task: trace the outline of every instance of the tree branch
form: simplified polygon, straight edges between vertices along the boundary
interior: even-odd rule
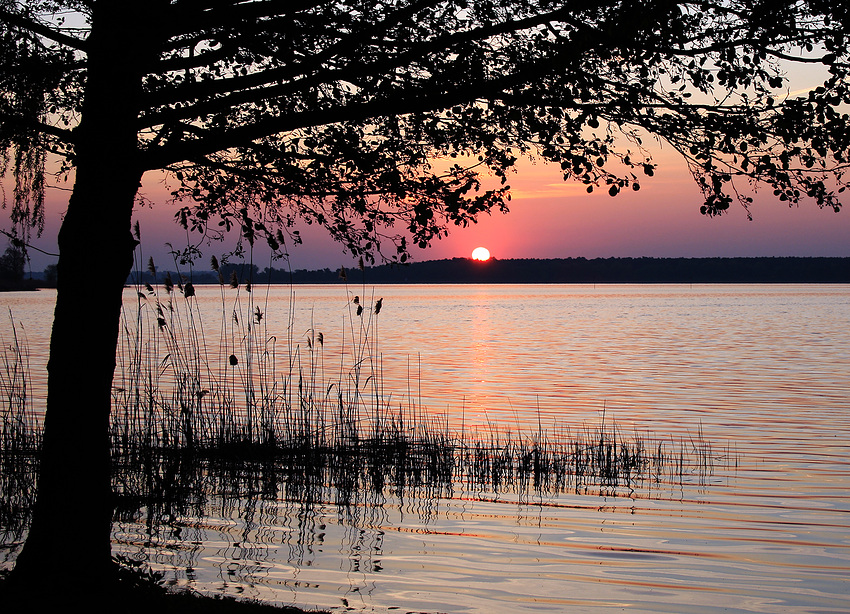
[[[186,160],[200,157],[269,136],[299,129],[352,121],[366,121],[372,118],[388,115],[398,116],[411,113],[440,110],[462,102],[494,95],[511,86],[527,81],[532,66],[525,70],[501,76],[492,80],[468,83],[446,92],[434,92],[433,88],[417,88],[401,96],[316,110],[288,114],[280,117],[270,117],[253,123],[216,132],[209,130],[197,130],[201,137],[195,140],[167,144],[160,148],[143,154],[141,162],[146,170],[151,170]]]
[[[313,72],[333,57],[350,50],[350,43],[362,45],[370,33],[383,31],[403,17],[415,12],[397,11],[388,18],[362,31],[358,30],[342,38],[319,53],[293,65],[284,65],[238,77],[198,82],[149,95],[146,100],[148,105],[157,106],[184,103],[183,112],[179,118],[185,119],[190,117],[191,103],[203,97],[228,94],[277,82]],[[495,36],[515,33],[559,19],[566,15],[566,9],[561,8],[540,15],[494,24],[485,25],[465,31],[436,37],[428,41],[421,41],[407,45],[405,51],[390,58],[368,64],[362,62],[358,67],[357,76],[376,74],[407,64],[412,59],[422,58],[434,52],[443,51],[447,52],[459,44],[488,39]],[[416,11],[434,2],[429,0],[416,7]],[[351,71],[351,66],[346,66],[345,71]]]
[[[88,46],[86,41],[63,33],[55,30],[41,23],[13,13],[0,9],[0,20],[19,28],[25,29],[58,43],[81,51],[86,51]]]
[[[252,22],[263,18],[298,13],[324,4],[325,0],[269,0],[246,2],[239,0],[228,0],[225,7],[222,2],[179,2],[174,5],[168,17],[166,30],[168,34],[202,31],[231,26],[239,21]]]
[[[45,133],[55,137],[66,143],[73,144],[74,140],[72,130],[60,128],[41,121],[31,119],[17,115],[0,112],[0,123],[12,123],[25,126],[41,133]]]
[[[4,235],[8,238],[15,244],[19,244],[26,247],[28,249],[32,249],[48,256],[59,257],[59,254],[54,253],[46,251],[33,245],[17,236],[5,230],[0,229],[0,234]]]

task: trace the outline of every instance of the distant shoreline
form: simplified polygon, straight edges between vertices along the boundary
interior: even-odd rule
[[[44,288],[56,288],[55,283],[48,283],[43,280],[34,278],[17,281],[0,281],[0,293],[4,292],[21,291],[35,291]]]
[[[143,283],[162,283],[168,274],[174,282],[189,281],[196,285],[225,283],[280,284],[462,284],[787,284],[821,283],[838,284],[850,283],[850,257],[745,257],[719,258],[631,258],[495,259],[480,263],[464,257],[398,264],[346,268],[347,281],[342,278],[340,269],[260,269],[257,265],[233,264],[223,266],[220,273],[211,270],[175,271],[159,270],[155,276],[147,270],[132,273],[127,280],[128,285]],[[41,273],[33,273],[32,278],[16,283],[0,281],[0,292],[34,290],[56,286],[45,281]],[[91,269],[96,278],[96,265]]]
[[[347,282],[351,284],[423,284],[478,283],[482,284],[629,283],[850,283],[850,257],[783,257],[769,258],[755,257],[751,258],[638,258],[492,259],[482,262],[459,258],[415,262],[404,265],[380,265],[346,269]],[[228,282],[235,278],[240,283],[269,284],[344,284],[340,269],[298,270],[270,269],[261,270],[255,265],[230,265],[219,273],[211,271],[193,271],[191,277],[184,273],[184,277],[196,284]],[[141,281],[150,283],[164,279],[165,272],[159,272],[156,279],[146,271]],[[130,276],[129,283],[138,282],[138,276]],[[180,277],[172,271],[175,283]]]

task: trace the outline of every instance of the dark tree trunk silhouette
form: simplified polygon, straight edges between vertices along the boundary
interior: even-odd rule
[[[29,534],[11,577],[20,588],[49,584],[33,595],[39,599],[71,600],[77,587],[91,591],[90,578],[109,580],[112,574],[111,525],[113,510],[110,470],[109,418],[123,288],[131,268],[135,242],[131,233],[131,215],[141,176],[137,163],[137,134],[135,124],[141,79],[128,52],[128,9],[115,7],[119,10],[99,12],[89,39],[89,74],[76,151],[76,176],[72,195],[59,235],[58,285],[48,367],[48,397],[38,497]],[[86,574],[84,579],[74,572],[75,568]]]

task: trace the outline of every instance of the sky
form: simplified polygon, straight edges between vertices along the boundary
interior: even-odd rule
[[[435,242],[428,250],[413,250],[414,261],[470,256],[474,247],[486,246],[495,258],[636,257],[831,256],[850,256],[850,206],[840,213],[820,209],[810,201],[792,209],[775,199],[769,189],[762,188],[750,210],[754,219],[749,222],[745,209],[734,204],[725,215],[711,219],[699,213],[702,197],[684,163],[670,147],[656,146],[652,157],[659,165],[653,178],[641,177],[641,191],[626,190],[612,199],[603,188],[589,195],[579,183],[564,182],[558,166],[520,161],[517,173],[508,179],[512,189],[511,213],[481,216],[479,223],[466,228],[452,228],[448,238]],[[173,220],[175,207],[167,204],[168,194],[155,175],[147,175],[142,192],[155,206],[151,209],[141,209],[135,214],[142,228],[144,259],[152,255],[161,269],[171,263],[167,241],[180,249],[188,244],[186,233]],[[305,244],[290,248],[290,264],[293,269],[335,268],[352,265],[354,261],[318,227],[300,228]],[[50,188],[47,195],[48,218],[45,233],[32,244],[45,251],[55,253],[58,228],[70,192]],[[804,95],[808,90],[822,83],[826,73],[822,67],[787,63],[788,96]],[[232,249],[233,241],[203,246],[204,260]],[[57,259],[32,250],[32,271],[39,271]],[[261,268],[270,264],[268,253],[258,253],[253,259]],[[9,229],[8,217],[0,213],[0,228]],[[274,267],[286,266],[278,260]]]
[[[469,256],[476,246],[486,246],[495,258],[640,257],[824,256],[850,256],[850,207],[840,213],[819,209],[812,201],[791,208],[775,199],[766,187],[757,193],[750,222],[744,209],[734,203],[727,214],[713,219],[700,214],[701,195],[685,165],[674,152],[660,148],[652,155],[659,165],[654,177],[642,177],[640,192],[627,190],[613,198],[603,189],[588,195],[581,184],[564,181],[557,166],[521,161],[516,174],[508,178],[512,193],[509,214],[483,215],[479,223],[466,228],[452,228],[449,237],[436,242],[428,249],[413,252],[415,261]],[[145,183],[142,190],[155,207],[136,211],[142,232],[144,260],[153,255],[159,269],[173,265],[166,243],[182,248],[187,244],[186,232],[173,221],[175,206],[167,204],[168,195],[153,175]],[[318,227],[303,227],[304,244],[290,248],[290,266],[294,269],[336,268],[354,264],[352,259]],[[43,236],[32,243],[47,252],[56,252],[56,235],[69,192],[53,189],[48,191],[48,222]],[[208,257],[232,250],[232,241],[201,246],[204,256],[201,268],[207,268]],[[33,251],[31,270],[39,271],[57,259]],[[267,253],[259,252],[253,261],[260,266],[285,267],[281,261],[270,263]]]
[[[516,174],[509,177],[512,195],[510,213],[486,215],[469,228],[451,228],[449,237],[435,242],[428,250],[414,250],[412,254],[417,261],[469,256],[477,246],[487,247],[495,258],[642,257],[831,256],[850,256],[850,205],[841,213],[819,208],[810,200],[792,208],[774,198],[771,190],[761,187],[750,210],[753,220],[749,221],[745,210],[734,203],[725,215],[709,219],[698,212],[703,199],[683,160],[669,146],[655,145],[651,152],[658,165],[654,177],[641,177],[641,191],[625,190],[612,199],[603,188],[587,194],[583,185],[564,181],[558,166],[521,160]],[[137,209],[136,216],[142,230],[144,260],[153,255],[158,268],[169,268],[172,262],[166,242],[183,249],[188,243],[186,232],[172,220],[176,206],[167,204],[168,194],[156,175],[148,174],[143,184],[143,195],[155,205],[152,209]],[[354,260],[315,225],[300,228],[305,243],[289,249],[289,266],[294,269],[335,268],[354,265]],[[49,188],[47,196],[48,217],[44,234],[32,243],[44,251],[56,253],[56,237],[70,191]],[[797,96],[822,83],[826,73],[819,67],[787,64],[788,96]],[[233,249],[234,241],[201,246],[204,256],[203,269],[211,255],[219,255]],[[32,271],[39,271],[57,259],[32,250]],[[268,252],[259,251],[252,260],[260,266],[286,267],[284,261],[270,262]],[[0,217],[0,228],[9,229],[8,216]]]

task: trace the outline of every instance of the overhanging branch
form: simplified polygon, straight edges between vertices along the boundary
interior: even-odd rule
[[[537,67],[527,67],[529,69],[485,81],[477,81],[459,86],[449,91],[435,93],[431,90],[419,88],[406,92],[401,96],[345,105],[324,109],[294,113],[279,117],[275,117],[217,132],[199,130],[200,139],[168,144],[142,155],[142,164],[146,170],[151,170],[189,159],[197,158],[266,137],[299,129],[355,121],[362,122],[377,117],[392,115],[396,116],[419,112],[437,111],[478,98],[493,96],[510,87],[528,80],[530,70]]]
[[[0,9],[0,20],[16,27],[27,30],[65,46],[81,51],[86,51],[88,46],[86,41],[63,33],[53,29],[46,25],[13,13]]]

